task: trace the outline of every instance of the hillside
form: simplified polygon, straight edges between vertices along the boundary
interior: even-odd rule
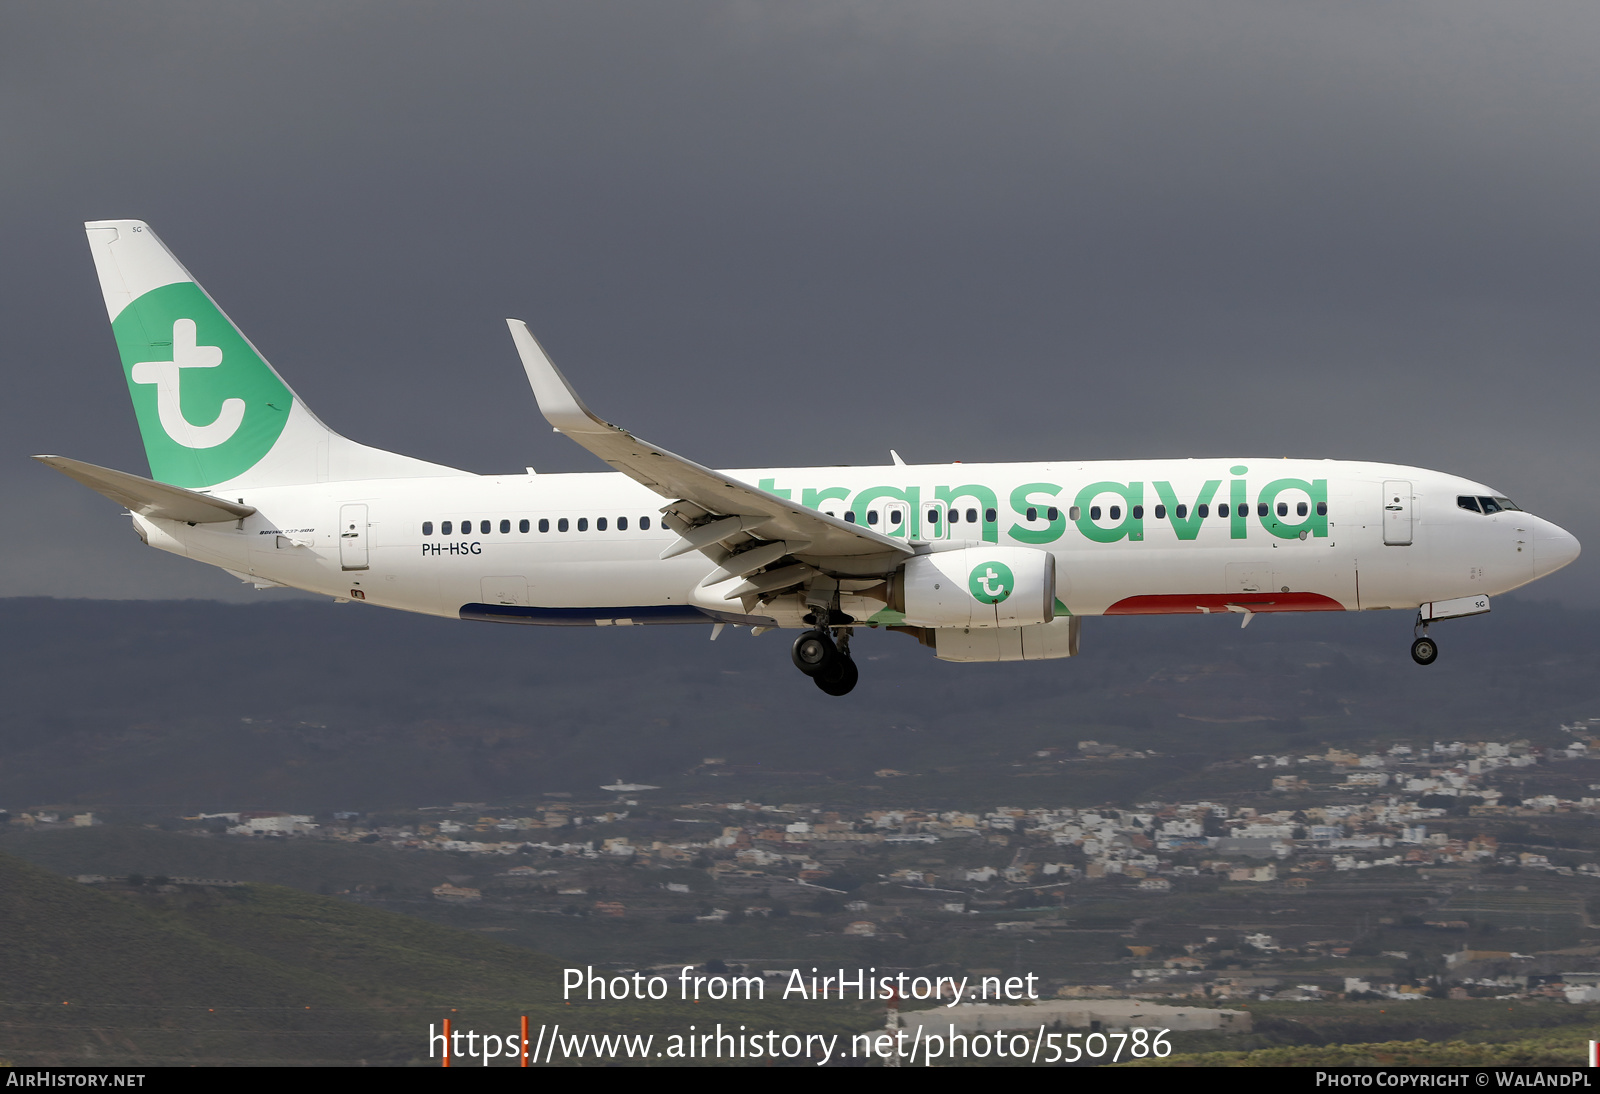
[[[61,877],[7,855],[0,855],[0,919],[8,934],[0,952],[0,1056],[20,1066],[72,1064],[118,1065],[383,1064],[426,1063],[428,1025],[452,1017],[460,1028],[511,1033],[524,1013],[533,1025],[560,1022],[571,1032],[678,1032],[695,1020],[747,1021],[782,1028],[803,1015],[780,1004],[562,1004],[560,968],[548,957],[462,930],[277,886],[185,887],[162,893],[149,883],[107,891]],[[854,1028],[862,1023],[853,1011],[804,1012],[807,1030]]]
[[[718,800],[815,800],[824,795],[862,796],[884,767],[916,773],[923,803],[1108,801],[1197,793],[1193,774],[1216,754],[1300,748],[1369,738],[1498,737],[1548,733],[1557,722],[1599,713],[1593,681],[1600,670],[1599,615],[1506,599],[1490,615],[1434,628],[1444,653],[1428,670],[1409,662],[1409,621],[1400,614],[1260,618],[1248,631],[1220,618],[1088,619],[1080,658],[1039,664],[945,665],[902,635],[864,634],[857,643],[864,683],[842,702],[820,694],[790,667],[785,635],[730,631],[710,644],[706,627],[528,628],[463,623],[303,600],[244,607],[201,602],[0,601],[0,686],[8,701],[0,732],[0,807],[132,808],[170,816],[174,811],[382,809],[459,801],[532,801],[551,791],[586,796],[619,777]],[[1011,766],[1036,750],[1089,739],[1160,751],[1151,762],[1092,776],[1017,779]]]

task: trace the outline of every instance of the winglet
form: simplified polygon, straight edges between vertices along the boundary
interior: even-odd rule
[[[688,501],[709,517],[738,518],[742,531],[761,526],[760,539],[780,544],[806,542],[810,554],[820,558],[907,555],[915,552],[908,543],[820,512],[676,455],[598,417],[583,402],[541,349],[524,322],[506,320],[541,411],[550,424],[615,469],[675,504]],[[690,522],[671,526],[686,539]]]
[[[553,364],[538,343],[524,321],[507,318],[507,324],[541,412],[556,429],[564,433],[586,433],[609,432],[615,428],[599,418],[586,406],[567,380]]]

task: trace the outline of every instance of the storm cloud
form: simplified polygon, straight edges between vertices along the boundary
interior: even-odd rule
[[[223,574],[140,548],[114,506],[25,458],[47,451],[141,472],[146,468],[81,229],[86,218],[147,219],[316,412],[351,438],[475,471],[600,469],[539,419],[501,320],[524,317],[596,411],[667,447],[714,466],[887,462],[891,445],[912,462],[1228,455],[1385,459],[1479,478],[1600,548],[1594,493],[1600,161],[1600,7],[1577,3],[928,3],[72,3],[8,3],[0,21],[5,401],[0,482],[13,519],[0,595],[258,597]],[[1600,604],[1600,581],[1583,559],[1534,594]]]

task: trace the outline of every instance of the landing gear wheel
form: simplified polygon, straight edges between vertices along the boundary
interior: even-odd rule
[[[857,684],[859,677],[859,671],[852,658],[839,654],[825,670],[812,677],[817,686],[827,694],[834,696],[842,696],[848,694]]]
[[[1416,639],[1411,648],[1411,656],[1417,664],[1426,666],[1431,664],[1436,660],[1438,652],[1435,642],[1430,638],[1424,636]]]
[[[838,651],[830,635],[824,630],[808,630],[800,635],[794,642],[791,652],[793,663],[803,673],[809,676],[817,676],[832,662],[838,658]]]

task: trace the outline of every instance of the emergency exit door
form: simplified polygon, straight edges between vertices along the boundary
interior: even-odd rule
[[[1383,528],[1385,545],[1411,545],[1413,541],[1413,505],[1412,484],[1408,481],[1390,480],[1383,484]]]
[[[342,571],[369,569],[368,554],[368,531],[367,506],[363,504],[343,505],[340,510],[339,539],[339,551]]]

